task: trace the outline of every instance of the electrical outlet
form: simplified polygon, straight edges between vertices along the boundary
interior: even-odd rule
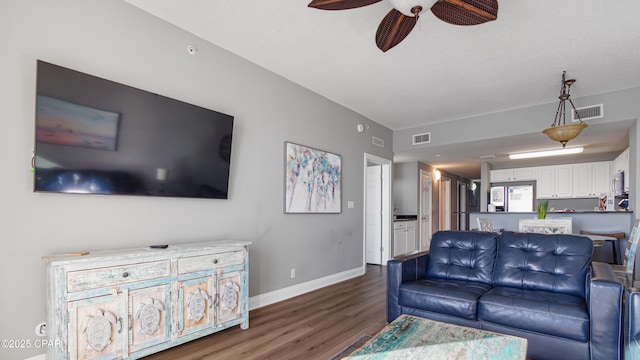
[[[38,324],[35,329],[35,334],[38,336],[42,337],[46,336],[46,324],[47,323],[43,322],[39,324]]]
[[[292,268],[290,274],[290,276],[292,279],[295,278],[296,274],[295,271],[297,270],[294,268]]]

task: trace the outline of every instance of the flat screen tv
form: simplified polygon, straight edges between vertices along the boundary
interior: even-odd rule
[[[34,192],[128,195],[226,199],[228,194],[233,122],[232,116],[38,60],[37,67],[34,174]]]

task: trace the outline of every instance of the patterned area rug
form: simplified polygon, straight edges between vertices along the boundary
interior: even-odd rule
[[[333,360],[339,360],[349,355],[373,337],[369,335],[363,335],[362,337],[357,340],[352,344],[330,359]]]

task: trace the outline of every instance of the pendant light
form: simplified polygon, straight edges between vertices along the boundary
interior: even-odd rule
[[[566,147],[567,142],[577,137],[588,125],[583,122],[578,113],[570,97],[570,86],[577,81],[574,79],[566,79],[566,71],[563,71],[561,88],[559,98],[560,100],[554,121],[551,126],[543,131],[550,139],[561,143],[563,148]],[[565,123],[566,112],[565,105],[565,101],[568,101],[572,110],[579,121],[578,123],[570,124]]]

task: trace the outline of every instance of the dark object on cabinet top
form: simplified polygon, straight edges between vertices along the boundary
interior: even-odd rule
[[[417,215],[398,215],[394,216],[394,221],[413,221],[417,220]]]

